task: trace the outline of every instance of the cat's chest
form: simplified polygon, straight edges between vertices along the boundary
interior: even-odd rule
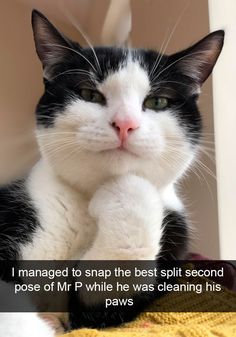
[[[28,185],[28,190],[32,199],[33,204],[37,211],[37,220],[39,224],[31,238],[31,242],[23,246],[21,252],[23,259],[55,260],[64,259],[79,259],[90,245],[94,237],[96,230],[94,222],[88,213],[88,201],[79,193],[70,187],[63,184],[54,179],[49,179],[45,178],[40,182],[33,177]]]

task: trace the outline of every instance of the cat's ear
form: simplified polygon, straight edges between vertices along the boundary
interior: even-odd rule
[[[221,52],[223,46],[224,38],[224,30],[220,30],[212,33],[208,35],[197,43],[185,50],[176,54],[172,55],[172,61],[180,72],[190,78],[195,82],[201,86],[211,73],[218,58]]]
[[[64,59],[72,52],[73,46],[73,42],[71,41],[55,28],[47,18],[43,14],[36,10],[32,10],[32,25],[36,50],[45,70],[46,70],[55,64],[60,62]]]

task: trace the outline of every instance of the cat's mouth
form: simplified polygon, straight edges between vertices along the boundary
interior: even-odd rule
[[[119,145],[121,146],[115,148],[101,151],[101,153],[115,155],[119,156],[126,155],[130,155],[130,156],[138,158],[140,156],[136,153],[135,153],[129,149],[123,146],[123,145]]]

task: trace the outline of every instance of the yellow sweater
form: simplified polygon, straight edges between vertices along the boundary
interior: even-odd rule
[[[137,319],[118,328],[111,328],[102,330],[90,329],[82,329],[73,331],[63,336],[64,337],[153,337],[214,337],[236,337],[236,312],[229,312],[236,306],[236,293],[226,290],[223,296],[216,293],[206,292],[201,294],[191,293],[170,293],[158,301],[159,312],[146,312],[139,315]],[[184,305],[186,312],[160,312],[160,310],[167,311],[171,311],[171,308],[183,308]],[[208,312],[191,312],[194,306]],[[215,307],[224,312],[209,312],[215,311]],[[155,311],[155,303],[151,309]]]

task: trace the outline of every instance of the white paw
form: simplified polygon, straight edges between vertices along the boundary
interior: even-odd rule
[[[119,259],[123,258],[132,259],[154,259],[159,251],[161,235],[162,232],[161,227],[163,216],[163,207],[157,190],[151,183],[144,179],[131,174],[124,176],[118,177],[100,187],[94,195],[89,206],[89,213],[98,221],[98,235],[94,246],[98,250],[97,255],[101,255],[100,249],[111,255],[102,257],[108,259],[112,256],[112,259]]]
[[[146,210],[151,210],[160,206],[160,200],[158,192],[154,186],[148,181],[143,178],[130,174],[128,175],[122,176],[115,178],[104,184],[96,191],[93,197],[90,202],[89,209],[91,216],[98,218],[104,215],[107,217],[110,213],[125,212],[131,209],[142,212],[145,217]]]
[[[48,324],[38,317],[37,313],[0,313],[0,337],[54,337],[55,335],[54,329],[51,328]]]

